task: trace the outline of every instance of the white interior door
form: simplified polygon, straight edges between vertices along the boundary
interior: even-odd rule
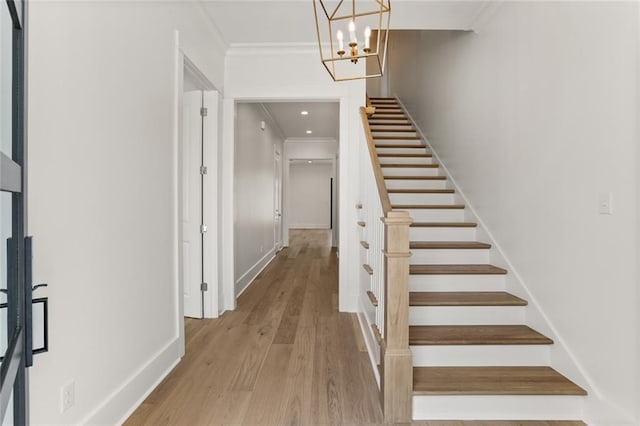
[[[203,99],[202,90],[184,92],[183,99],[182,178],[182,236],[182,251],[184,302],[184,315],[188,317],[203,318],[203,300],[201,288],[203,269],[203,244],[201,228],[202,223],[202,177],[201,173],[203,140],[203,124],[201,112]]]
[[[274,237],[276,252],[282,248],[282,204],[281,200],[282,196],[282,188],[281,184],[282,180],[282,170],[280,153],[276,150],[274,152],[274,166],[275,168],[274,173],[275,177],[274,182]]]

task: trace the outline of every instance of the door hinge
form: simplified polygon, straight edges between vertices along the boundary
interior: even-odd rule
[[[202,117],[206,117],[208,114],[208,108],[202,107],[200,110],[200,114]]]
[[[201,291],[208,291],[208,283],[201,283]]]
[[[200,227],[200,232],[202,233],[206,233],[207,231],[207,225],[203,224]]]
[[[200,174],[202,175],[206,175],[208,171],[208,170],[207,166],[201,166],[200,169]]]

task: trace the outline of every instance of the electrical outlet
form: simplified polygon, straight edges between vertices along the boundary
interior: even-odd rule
[[[61,388],[61,413],[63,413],[70,409],[75,403],[75,381],[72,380]]]

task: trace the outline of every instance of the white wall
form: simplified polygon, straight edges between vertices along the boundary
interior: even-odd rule
[[[50,284],[39,296],[49,296],[50,352],[36,356],[30,372],[30,408],[32,424],[117,424],[177,360],[181,352],[178,317],[179,293],[177,277],[177,145],[178,79],[180,75],[175,33],[178,29],[181,49],[217,87],[222,90],[225,51],[196,5],[190,3],[140,2],[30,2],[28,101],[29,130],[29,234],[34,235],[34,280]],[[74,379],[76,404],[64,414],[60,413],[60,388]]]
[[[253,103],[238,103],[236,107],[235,172],[235,278],[235,293],[237,297],[275,254],[274,225],[274,182],[277,174],[274,165],[274,154],[276,149],[282,155],[283,138],[261,104]],[[261,124],[264,120],[266,129],[261,130]]]
[[[333,163],[317,162],[310,163],[304,162],[294,162],[289,164],[290,206],[290,228],[315,229],[329,229],[331,225],[331,198],[333,170]]]
[[[585,419],[605,425],[637,423],[639,349],[635,340],[640,333],[638,318],[638,167],[638,3],[546,2],[503,2],[475,33],[434,32],[396,34],[393,40],[392,90],[405,104],[508,259],[513,290],[529,289],[532,312],[539,307],[556,342],[551,363],[572,373],[568,360],[572,355],[590,391]],[[614,215],[598,215],[599,194],[613,193]],[[547,330],[538,318],[528,317],[528,321]],[[561,346],[570,352],[562,356]]]
[[[357,277],[358,241],[355,210],[355,182],[357,177],[356,144],[364,138],[359,110],[365,101],[365,85],[363,81],[335,83],[321,65],[316,45],[300,45],[281,45],[235,46],[230,49],[226,64],[224,129],[223,177],[233,176],[234,104],[236,100],[339,100],[340,104],[340,168],[339,173],[341,185],[339,192],[340,259],[339,264],[340,273],[339,308],[343,311],[357,311]],[[223,190],[224,203],[223,222],[230,225],[233,220],[233,190],[227,186]],[[234,244],[232,232],[223,232],[223,245],[231,249]],[[229,250],[223,259],[225,265],[233,264],[233,251]],[[233,278],[225,275],[224,281],[227,287]],[[232,308],[234,301],[230,300],[226,306]]]
[[[339,149],[337,141],[332,139],[290,139],[285,140],[284,146],[285,158],[285,164],[289,164],[293,161],[300,160],[316,159],[333,161],[335,168],[333,172],[335,189],[334,196],[334,226],[332,232],[333,246],[339,246],[339,195],[339,187],[340,183],[339,174],[339,163],[337,158]],[[291,210],[291,204],[289,167],[285,167],[283,178],[284,184],[284,207],[283,224],[284,228],[283,233],[283,244],[288,247],[289,241],[289,233],[290,221],[289,214]]]

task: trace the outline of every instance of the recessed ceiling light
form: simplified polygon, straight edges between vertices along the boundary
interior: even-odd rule
[[[309,114],[309,112],[305,110],[303,110],[302,112],[301,110],[301,115],[305,116]]]
[[[307,134],[312,134],[312,131],[311,130],[307,130],[306,133]]]
[[[312,164],[312,161],[310,160],[307,162],[310,164]]]

